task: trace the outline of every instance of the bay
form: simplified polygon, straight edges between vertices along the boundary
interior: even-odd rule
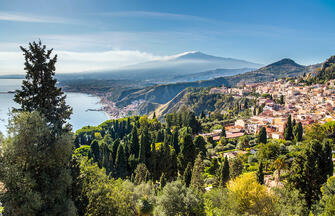
[[[99,103],[100,99],[98,97],[82,93],[64,92],[67,96],[66,100],[67,104],[73,108],[73,113],[69,122],[72,126],[74,131],[88,125],[92,126],[96,126],[109,119],[106,113],[102,111],[90,111],[99,109],[103,106]],[[20,88],[23,80],[17,79],[0,79],[0,130],[3,134],[7,134],[6,131],[7,131],[6,126],[8,122],[9,117],[9,113],[12,107],[19,107],[13,100],[14,94],[6,92],[13,91]]]

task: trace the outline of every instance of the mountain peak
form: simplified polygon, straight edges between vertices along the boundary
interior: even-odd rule
[[[286,65],[290,65],[298,67],[303,67],[303,66],[298,64],[293,60],[289,58],[286,58],[282,59],[276,62],[269,65],[267,66],[277,66]]]

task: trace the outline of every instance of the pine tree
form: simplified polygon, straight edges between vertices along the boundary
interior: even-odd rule
[[[201,154],[198,154],[198,155],[195,161],[192,171],[191,186],[199,191],[203,191],[204,190],[203,185],[204,187],[204,181],[203,176],[204,166]]]
[[[116,178],[117,177],[119,177],[123,179],[128,175],[127,170],[127,158],[125,156],[124,149],[123,145],[120,144],[118,147],[115,163]]]
[[[227,155],[224,159],[223,163],[221,165],[219,172],[219,184],[221,187],[225,187],[226,184],[230,178],[230,169],[228,160]]]
[[[265,126],[264,128],[263,126],[260,130],[259,135],[258,133],[258,137],[259,143],[261,143],[266,144],[267,142],[267,134]]]
[[[188,163],[183,175],[183,182],[188,188],[191,182],[192,176],[192,165],[190,162]]]
[[[72,113],[72,108],[66,104],[66,97],[60,88],[56,87],[57,80],[54,78],[55,72],[55,65],[57,61],[57,55],[51,56],[53,49],[47,50],[45,45],[42,45],[41,41],[37,42],[29,43],[29,48],[20,47],[23,52],[24,52],[25,60],[26,79],[22,81],[22,89],[16,91],[14,98],[15,102],[21,105],[21,108],[17,109],[17,111],[26,111],[28,112],[37,111],[46,118],[47,122],[53,130],[55,136],[61,133],[63,130],[70,131],[70,125],[67,125],[64,129],[63,126],[70,117]]]
[[[284,136],[285,140],[292,140],[293,136],[293,131],[292,124],[291,115],[289,115],[285,128],[284,132]]]
[[[264,178],[263,167],[263,163],[262,160],[259,164],[257,174],[257,180],[259,184],[264,184]]]

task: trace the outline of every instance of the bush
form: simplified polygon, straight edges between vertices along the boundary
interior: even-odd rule
[[[258,160],[256,154],[252,155],[249,155],[248,158],[248,163],[258,162]]]
[[[167,184],[163,189],[161,195],[157,197],[157,207],[155,210],[155,215],[169,216],[182,215],[188,216],[193,215],[203,215],[202,200],[196,192],[191,189],[186,187],[183,183],[179,181],[175,181]]]

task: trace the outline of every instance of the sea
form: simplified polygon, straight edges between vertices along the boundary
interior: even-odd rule
[[[91,111],[94,110],[99,110],[103,105],[99,103],[100,99],[98,97],[88,94],[80,93],[64,92],[67,96],[66,100],[67,104],[73,108],[73,113],[70,118],[69,122],[72,126],[74,132],[79,129],[85,126],[96,126],[107,120],[108,120],[108,116],[105,112],[101,111]],[[22,80],[20,79],[0,79],[0,132],[7,136],[7,128],[10,110],[14,107],[20,107],[13,101],[14,93],[8,93],[8,91],[13,91],[21,88]]]

